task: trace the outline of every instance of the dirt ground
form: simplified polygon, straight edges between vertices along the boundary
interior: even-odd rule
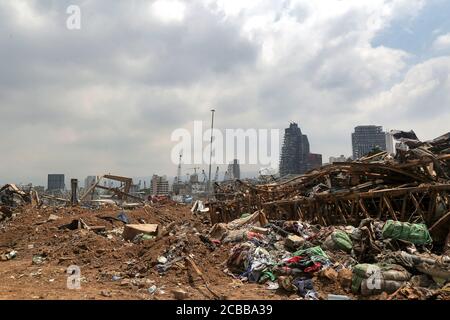
[[[187,293],[186,299],[299,299],[298,295],[276,290],[270,290],[264,285],[244,283],[226,272],[225,262],[232,245],[217,246],[213,251],[198,236],[207,232],[211,226],[204,218],[194,216],[187,206],[170,204],[153,206],[125,211],[131,223],[157,223],[160,227],[160,237],[138,243],[123,240],[121,233],[124,223],[110,218],[115,218],[122,210],[116,207],[108,207],[97,210],[77,208],[58,208],[50,207],[38,209],[27,206],[12,220],[0,224],[0,251],[15,249],[17,254],[16,258],[6,261],[0,261],[0,299],[131,299],[148,300],[175,299],[174,290],[181,290]],[[164,274],[160,275],[155,268],[158,258],[170,248],[175,248],[176,254],[189,256],[204,276],[204,280],[196,273],[191,264],[183,260],[176,263]],[[79,218],[89,226],[106,226],[106,235],[86,229],[69,230],[61,227]],[[67,268],[73,265],[80,266],[81,289],[67,289],[68,276]],[[324,283],[319,278],[315,283],[322,293],[346,293],[337,285]],[[60,218],[49,222],[50,214]],[[40,257],[41,261],[33,261],[33,257]]]

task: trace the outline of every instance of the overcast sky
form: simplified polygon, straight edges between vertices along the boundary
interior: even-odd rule
[[[177,128],[191,128],[193,119],[209,122],[211,105],[218,111],[216,125],[220,128],[285,128],[290,121],[296,121],[309,137],[312,152],[323,153],[325,162],[330,155],[351,154],[351,132],[357,124],[377,124],[389,129],[414,129],[420,139],[430,139],[449,131],[450,113],[450,0],[313,0],[263,0],[259,1],[233,0],[160,0],[156,1],[64,0],[0,0],[0,182],[31,182],[45,185],[47,173],[65,173],[68,178],[108,172],[130,176],[148,176],[154,173],[176,174],[176,166],[170,162],[171,132]],[[81,30],[68,30],[66,9],[71,3],[81,7]]]

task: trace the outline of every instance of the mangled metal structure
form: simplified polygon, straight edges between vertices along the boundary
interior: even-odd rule
[[[269,220],[301,220],[326,226],[344,224],[358,225],[364,218],[388,219],[411,222],[424,223],[431,228],[437,230],[444,226],[443,237],[447,236],[450,219],[450,132],[433,140],[424,142],[419,141],[413,132],[397,132],[394,136],[399,142],[395,158],[385,152],[381,152],[361,158],[355,161],[330,164],[284,182],[261,185],[254,185],[241,181],[236,181],[234,185],[216,185],[215,200],[208,203],[212,223],[232,221],[244,213],[252,213],[258,210],[263,210]]]
[[[104,175],[99,178],[96,183],[93,184],[80,198],[80,202],[87,200],[88,196],[90,195],[92,200],[93,198],[94,192],[97,188],[105,190],[112,192],[116,196],[119,201],[125,201],[129,199],[133,199],[138,201],[141,203],[145,201],[141,198],[130,194],[130,190],[133,182],[132,178],[125,177],[121,176],[112,175],[108,174],[109,175]],[[121,183],[121,187],[109,187],[101,185],[101,181],[104,179],[116,181]]]
[[[32,189],[28,192],[26,192],[14,184],[6,184],[0,188],[0,221],[10,218],[17,209],[26,204],[30,203],[34,206],[39,206],[41,202],[38,195],[36,191]]]

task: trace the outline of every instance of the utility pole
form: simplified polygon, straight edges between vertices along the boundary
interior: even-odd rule
[[[78,180],[76,179],[71,179],[71,205],[73,206],[77,206],[79,202],[78,199],[77,194],[78,184]]]
[[[214,120],[215,111],[213,108],[211,111],[212,115],[211,126],[211,131],[210,150],[210,156],[209,169],[208,188],[208,193],[210,194],[212,193],[211,186],[211,173],[212,155],[212,148],[213,138]]]

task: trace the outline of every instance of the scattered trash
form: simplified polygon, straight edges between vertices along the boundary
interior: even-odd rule
[[[425,224],[411,224],[411,223],[388,220],[385,224],[382,231],[382,236],[387,239],[389,238],[407,241],[412,243],[421,245],[433,243],[428,230]]]
[[[191,212],[195,213],[196,212],[205,213],[209,212],[209,208],[205,208],[203,201],[199,200],[198,200],[194,202],[194,204],[191,209]]]
[[[328,300],[353,300],[350,297],[343,295],[328,294]]]
[[[133,243],[137,244],[145,241],[154,239],[156,237],[148,234],[144,234],[142,233],[137,235],[136,235],[132,241]]]
[[[267,289],[270,290],[275,290],[279,289],[279,284],[275,282],[269,281],[267,283]]]
[[[45,260],[45,258],[43,256],[39,255],[33,255],[32,262],[32,264],[37,265],[43,264]]]
[[[162,256],[158,257],[157,261],[161,264],[166,264],[168,261],[166,257]]]
[[[294,280],[293,279],[293,284],[297,289],[300,296],[305,297],[308,295],[311,295],[311,293],[314,289],[313,283],[312,279],[302,277]]]
[[[1,261],[6,261],[16,258],[17,254],[17,251],[13,250],[10,251],[1,255],[0,258]]]
[[[152,285],[152,286],[148,288],[148,292],[151,294],[154,294],[157,290],[157,289],[156,285]]]
[[[129,220],[127,215],[126,215],[124,211],[122,211],[118,214],[117,219],[118,219],[126,224],[129,224]]]
[[[110,291],[106,290],[102,290],[100,294],[105,297],[112,297],[112,293]]]
[[[353,247],[353,245],[352,241],[349,236],[346,232],[340,230],[336,230],[326,239],[324,243],[324,247],[330,250],[341,250],[350,253]]]

